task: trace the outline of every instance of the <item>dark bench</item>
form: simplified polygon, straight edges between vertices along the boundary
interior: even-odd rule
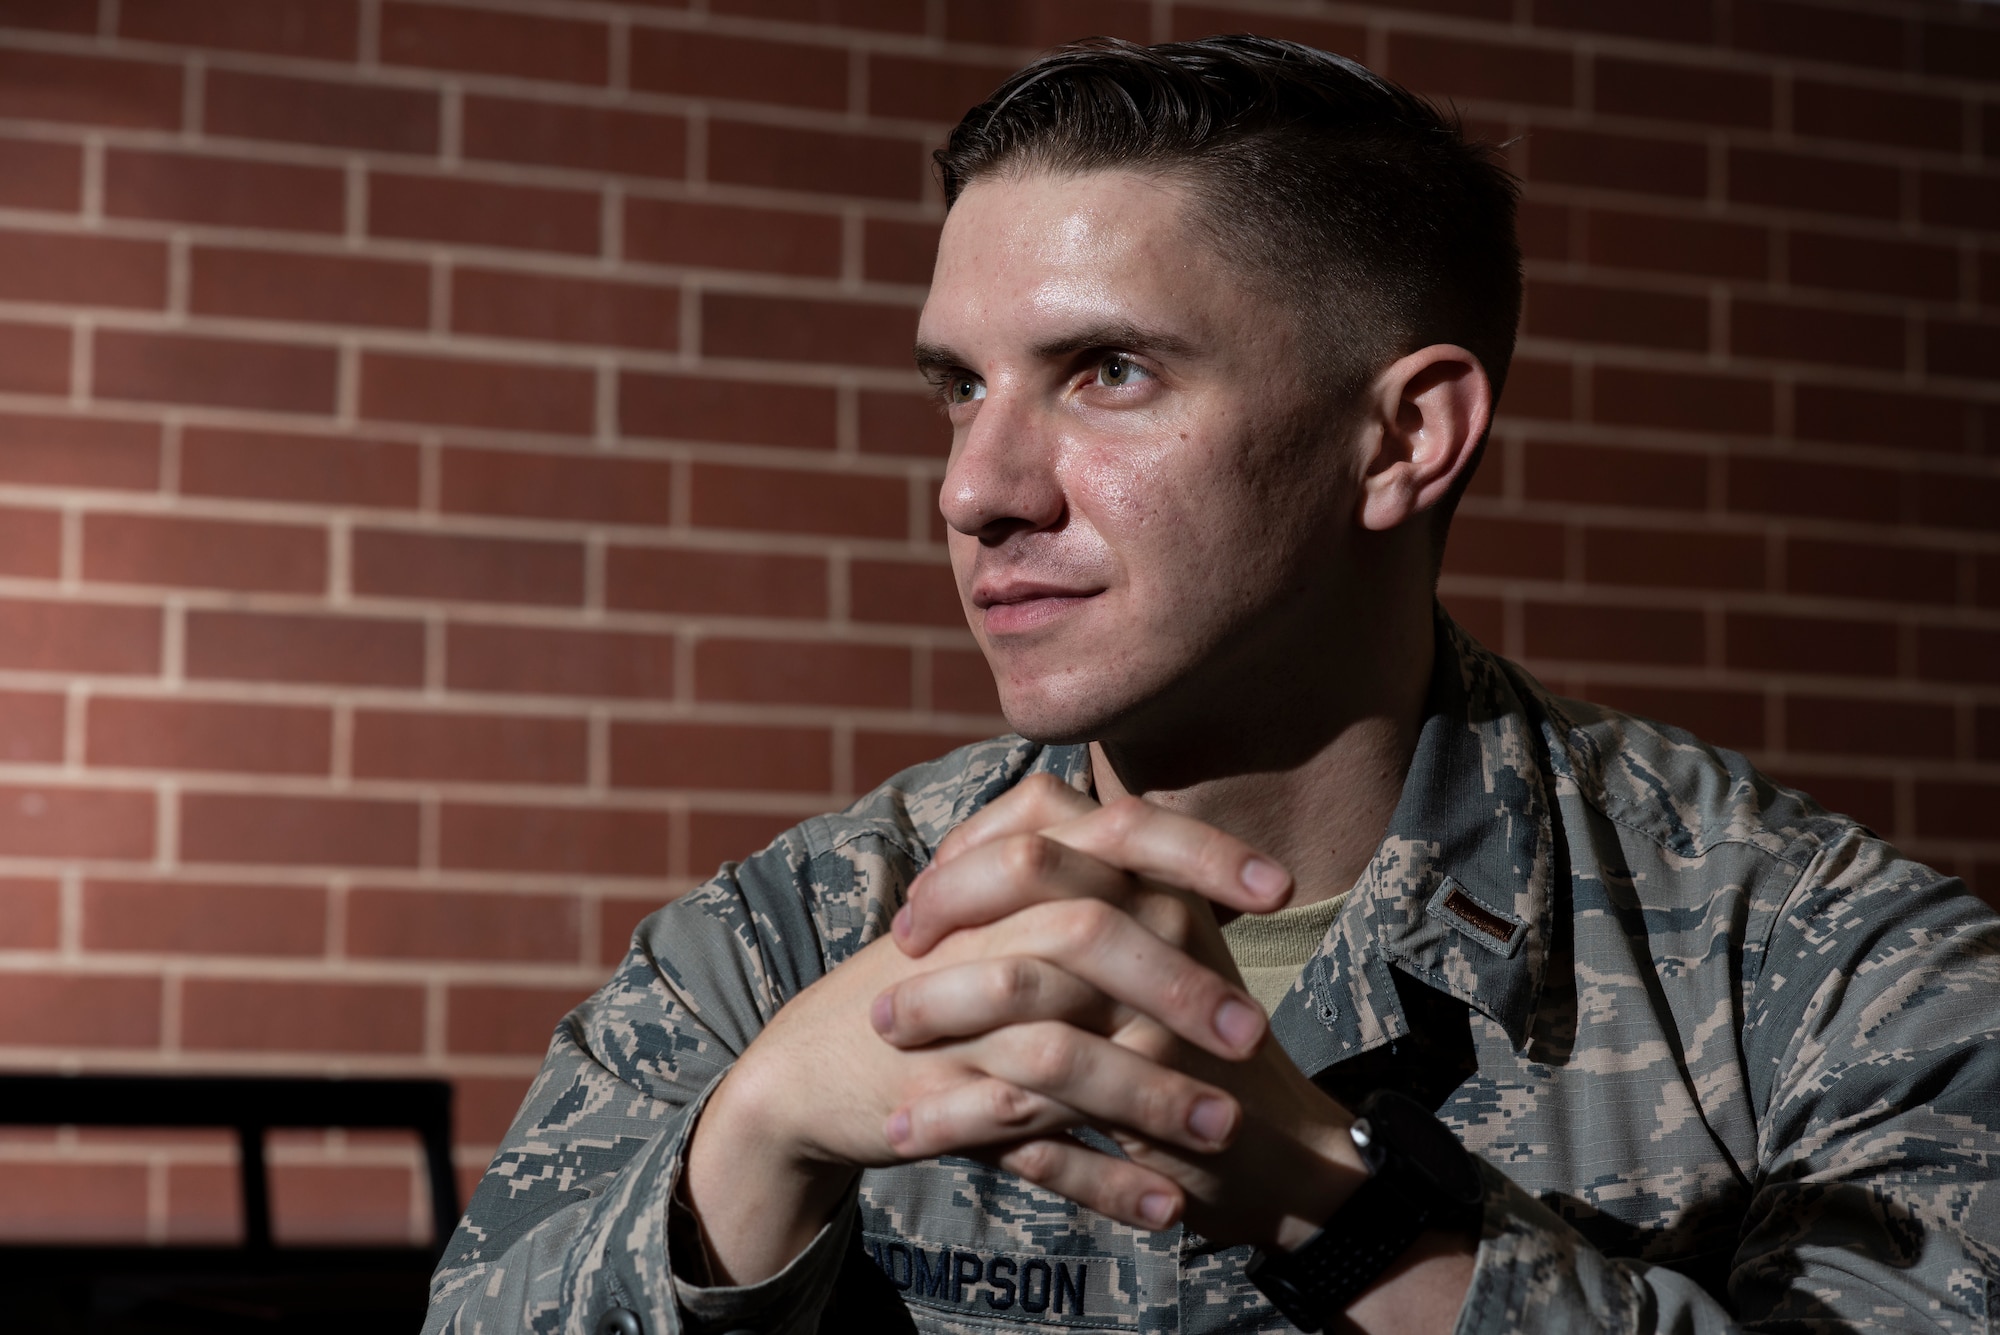
[[[442,1080],[231,1076],[0,1074],[0,1125],[234,1128],[240,1145],[244,1238],[238,1247],[45,1245],[0,1246],[0,1305],[7,1330],[123,1335],[172,1335],[284,1329],[288,1332],[414,1330],[421,1321],[430,1271],[456,1224],[459,1208],[451,1160],[451,1087]],[[416,1132],[425,1152],[433,1228],[432,1246],[279,1247],[272,1244],[265,1133],[269,1128],[403,1128]]]

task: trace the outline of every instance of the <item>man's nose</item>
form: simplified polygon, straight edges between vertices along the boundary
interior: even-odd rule
[[[990,392],[956,444],[940,492],[940,509],[948,524],[958,532],[995,542],[1016,531],[1032,531],[1054,527],[1065,514],[1066,502],[1058,474],[1059,443],[1054,425],[1030,403],[1009,394]]]

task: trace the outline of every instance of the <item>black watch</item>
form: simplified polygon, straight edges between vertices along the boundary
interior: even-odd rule
[[[1394,1091],[1378,1091],[1360,1103],[1350,1134],[1370,1175],[1321,1227],[1295,1250],[1284,1252],[1255,1251],[1245,1274],[1292,1324],[1307,1333],[1325,1330],[1425,1232],[1434,1229],[1475,1232],[1481,1223],[1484,1187],[1470,1154],[1434,1116],[1415,1100]]]

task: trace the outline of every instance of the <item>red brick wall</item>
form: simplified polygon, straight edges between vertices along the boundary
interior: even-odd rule
[[[0,0],[0,1063],[20,1067],[446,1072],[461,1083],[463,1169],[483,1165],[559,1014],[603,975],[640,914],[795,818],[839,803],[905,763],[1000,726],[945,577],[934,500],[943,444],[905,361],[940,211],[924,156],[956,114],[1042,44],[1098,30],[1151,39],[1248,28],[1324,44],[1461,106],[1525,177],[1526,333],[1493,448],[1457,526],[1444,593],[1477,634],[1566,688],[1693,726],[2000,894],[2000,231],[2000,29],[1981,5],[1495,0],[1359,5],[959,0]],[[12,1135],[0,1229],[190,1238],[234,1227],[224,1141]],[[280,1146],[280,1226],[297,1235],[422,1232],[408,1147],[375,1138],[303,1135]]]

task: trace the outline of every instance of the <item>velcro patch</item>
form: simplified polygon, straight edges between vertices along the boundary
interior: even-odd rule
[[[1445,876],[1427,904],[1427,914],[1446,923],[1487,949],[1506,957],[1513,957],[1525,936],[1526,927],[1523,921],[1480,902],[1450,876]]]
[[[1129,1262],[1110,1256],[1055,1256],[925,1244],[890,1234],[863,1232],[864,1249],[906,1301],[971,1316],[1072,1327],[1116,1328],[1131,1325],[1134,1313],[1126,1297],[1132,1290]]]

